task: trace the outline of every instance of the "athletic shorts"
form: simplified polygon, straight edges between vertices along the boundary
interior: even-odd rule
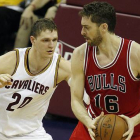
[[[90,139],[89,133],[86,127],[80,122],[79,121],[71,136],[69,140],[91,140],[91,137]],[[131,140],[140,140],[140,136],[135,137],[131,138]]]

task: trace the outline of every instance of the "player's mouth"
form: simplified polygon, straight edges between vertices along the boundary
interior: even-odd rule
[[[50,54],[54,53],[53,52],[53,50],[46,51]]]
[[[84,36],[83,36],[86,41],[90,40],[88,37]]]

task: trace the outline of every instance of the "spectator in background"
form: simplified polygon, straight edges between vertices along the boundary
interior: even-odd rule
[[[45,17],[47,18],[51,18],[54,19],[58,8],[61,3],[66,3],[66,0],[57,0],[57,1],[56,5],[53,6],[49,8],[47,12],[46,13]]]
[[[16,32],[18,29],[18,27],[20,19],[23,9],[20,4],[20,3],[24,1],[25,0],[0,0],[0,55],[4,54],[7,51],[13,50],[12,49],[11,45],[10,47],[9,44],[11,39],[14,32]]]
[[[57,1],[55,0],[33,0],[24,11],[21,17],[19,29],[17,34],[14,47],[16,48],[16,47],[20,48],[27,47],[29,42],[29,38],[31,30],[31,28],[34,22],[41,17],[41,18],[43,17],[48,18],[52,18],[52,19],[54,18],[58,7],[60,3],[64,3],[67,1],[65,0],[60,0],[62,1],[58,0]]]

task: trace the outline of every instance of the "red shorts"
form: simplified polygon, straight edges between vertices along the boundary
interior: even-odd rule
[[[69,140],[91,140],[91,139],[88,132],[87,128],[80,122],[79,121],[71,136]]]
[[[86,127],[80,122],[79,121],[71,136],[69,140],[91,140],[90,135],[89,137],[89,133]],[[140,136],[136,137],[131,138],[131,140],[140,140]]]

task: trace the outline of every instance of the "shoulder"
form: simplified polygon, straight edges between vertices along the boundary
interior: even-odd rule
[[[1,66],[0,69],[0,73],[6,73],[12,75],[16,65],[16,63],[17,57],[16,59],[17,55],[17,51],[11,51],[1,56],[0,57],[0,62]]]
[[[71,66],[70,61],[67,60],[62,57],[61,57],[60,61],[59,66],[60,69],[68,71],[67,70],[69,71],[70,66],[70,64]]]
[[[87,43],[85,43],[76,48],[75,49],[73,52],[73,55],[78,55],[83,56],[84,55]]]
[[[64,80],[67,81],[68,81],[71,75],[71,65],[70,61],[66,60],[62,57],[61,57],[59,65],[58,74],[58,79],[57,83],[59,83]]]
[[[85,43],[81,45],[74,50],[71,61],[72,65],[73,68],[73,66],[79,68],[77,67],[81,68],[78,66],[81,66],[83,68],[84,59],[86,46],[88,44]]]
[[[136,71],[137,71],[137,72],[140,76],[140,60],[139,62],[140,58],[140,44],[137,43],[133,41],[132,44],[130,54],[130,60],[132,68],[133,69]]]
[[[140,60],[140,44],[136,43],[138,42],[133,41],[132,43],[131,50],[131,55],[132,57],[137,59],[138,57]]]

